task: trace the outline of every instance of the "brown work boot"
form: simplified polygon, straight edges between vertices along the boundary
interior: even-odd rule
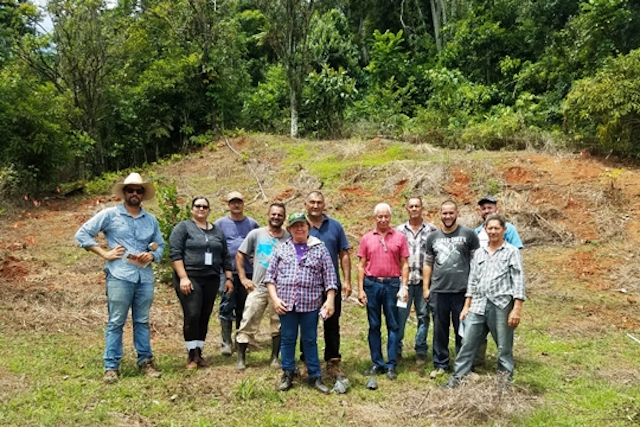
[[[117,370],[106,370],[104,373],[103,377],[103,381],[108,384],[112,384],[117,382],[119,379],[119,371]]]
[[[340,366],[341,362],[341,358],[333,358],[326,362],[326,372],[329,377],[336,379],[339,377],[346,377]]]
[[[154,366],[153,359],[147,359],[141,366],[140,364],[140,368],[144,373],[147,377],[156,378],[160,378],[162,374],[158,369]]]
[[[208,367],[212,364],[208,362],[202,357],[202,348],[196,348],[195,351],[195,355],[194,359],[196,363],[199,368],[204,368]]]
[[[195,349],[190,349],[192,350],[189,350],[188,358],[186,368],[186,370],[195,370],[199,367],[195,359]]]

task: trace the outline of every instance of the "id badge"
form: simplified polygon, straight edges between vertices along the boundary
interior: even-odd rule
[[[207,265],[212,265],[213,263],[213,254],[210,252],[205,252],[205,257],[204,264]]]

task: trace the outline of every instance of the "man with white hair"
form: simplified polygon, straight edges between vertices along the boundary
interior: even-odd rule
[[[366,371],[364,375],[373,375],[386,373],[386,377],[394,381],[397,377],[396,367],[399,342],[398,336],[399,330],[397,299],[402,295],[405,302],[407,297],[409,268],[408,262],[409,252],[406,236],[391,227],[391,207],[385,203],[379,203],[374,209],[374,215],[376,222],[376,228],[362,237],[358,252],[359,261],[358,266],[358,299],[361,303],[366,305],[369,325],[368,339],[373,367]],[[384,312],[388,332],[387,349],[388,360],[385,364],[382,354],[381,329],[381,313]]]

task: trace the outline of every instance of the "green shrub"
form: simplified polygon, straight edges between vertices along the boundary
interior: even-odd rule
[[[574,138],[575,143],[579,146],[595,146],[601,151],[627,156],[640,157],[640,49],[636,49],[628,54],[609,60],[595,76],[583,79],[576,82],[563,103],[563,110],[567,125],[567,129]]]

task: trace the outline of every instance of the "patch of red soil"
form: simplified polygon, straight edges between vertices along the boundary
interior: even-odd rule
[[[28,270],[23,266],[21,265],[20,260],[12,256],[6,256],[0,263],[0,277],[7,280],[16,281],[23,281],[25,276],[29,274]]]
[[[296,190],[294,188],[290,188],[286,190],[277,195],[275,198],[276,201],[281,201],[286,199],[293,195]]]
[[[470,175],[466,172],[462,170],[454,170],[450,171],[453,178],[453,182],[451,182],[446,190],[450,195],[461,203],[468,204],[475,199],[469,187],[471,180]]]
[[[366,190],[359,186],[347,186],[349,187],[344,187],[338,191],[343,194],[346,194],[359,197],[368,197],[373,195],[373,192]]]
[[[512,166],[507,169],[503,174],[503,176],[507,184],[513,185],[514,184],[519,184],[532,183],[533,181],[528,172],[523,168],[519,166]]]

